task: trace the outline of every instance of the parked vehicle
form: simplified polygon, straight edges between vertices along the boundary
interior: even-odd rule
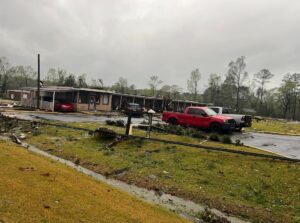
[[[222,130],[230,130],[228,131],[234,130],[235,126],[235,122],[232,118],[220,115],[218,115],[211,109],[207,107],[195,107],[191,106],[186,108],[185,109],[183,113],[175,112],[163,112],[163,115],[162,120],[167,123],[183,125],[195,127],[204,129],[208,129],[214,132],[219,132]]]
[[[55,100],[55,102],[54,107],[55,111],[68,112],[73,112],[75,111],[75,107],[73,103],[61,100]]]
[[[239,114],[235,114],[231,113],[229,109],[228,108],[212,106],[209,106],[210,109],[214,110],[217,114],[233,118],[235,121],[235,125],[237,130],[239,131],[244,127],[251,127],[252,123],[252,116],[248,115]]]
[[[143,114],[143,109],[140,104],[134,103],[128,103],[128,104],[125,108],[124,114],[125,113],[127,115],[129,115],[131,113],[132,116],[142,116]]]

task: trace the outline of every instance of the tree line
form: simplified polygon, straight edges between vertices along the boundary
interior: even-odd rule
[[[151,75],[148,80],[148,88],[139,89],[133,84],[129,84],[126,78],[120,77],[112,86],[105,86],[102,78],[87,81],[87,74],[83,74],[77,75],[60,68],[50,68],[42,81],[44,86],[66,86],[84,88],[92,88],[115,91],[115,92],[166,98],[171,99],[189,100],[213,104],[219,106],[229,107],[237,112],[255,112],[259,115],[284,118],[288,119],[299,120],[300,110],[300,103],[299,99],[300,87],[300,73],[285,74],[279,87],[268,88],[268,84],[274,75],[270,70],[263,68],[253,75],[253,80],[251,81],[246,70],[245,56],[242,56],[232,61],[228,65],[228,69],[223,80],[221,75],[213,73],[209,75],[208,85],[202,93],[198,92],[201,79],[201,74],[198,68],[192,70],[187,80],[187,91],[185,91],[179,86],[166,84],[160,79],[158,75]],[[0,57],[0,94],[3,96],[8,89],[19,89],[23,87],[32,87],[36,86],[37,72],[30,66],[17,65],[12,67],[6,57]]]

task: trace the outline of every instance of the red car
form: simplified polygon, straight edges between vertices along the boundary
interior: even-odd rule
[[[222,130],[234,130],[235,126],[235,122],[232,118],[220,115],[218,115],[211,109],[207,107],[194,107],[193,106],[185,108],[184,113],[174,112],[163,112],[163,115],[162,120],[169,123],[190,126],[199,128],[204,129],[208,129],[214,132],[218,132]]]
[[[75,107],[73,103],[64,101],[57,101],[59,100],[55,101],[55,103],[54,107],[55,111],[68,112],[73,112],[75,111]]]

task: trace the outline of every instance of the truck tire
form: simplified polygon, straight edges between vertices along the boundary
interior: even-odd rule
[[[221,132],[222,128],[220,124],[218,123],[212,123],[210,126],[210,130],[213,132]]]
[[[173,125],[177,125],[178,123],[177,119],[175,118],[171,118],[168,120],[168,124],[169,123]]]
[[[242,131],[242,127],[238,127],[237,126],[236,131],[241,132]]]

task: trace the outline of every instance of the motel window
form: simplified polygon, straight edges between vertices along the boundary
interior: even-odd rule
[[[103,103],[104,105],[108,105],[109,103],[109,95],[108,94],[104,94],[103,97]]]
[[[23,94],[23,99],[27,99],[28,97],[28,95],[27,94]]]
[[[11,94],[10,97],[13,101],[14,98],[14,94]]]
[[[88,100],[89,102],[88,98],[88,94],[85,92],[80,92],[79,103],[86,104],[88,104]]]
[[[100,95],[96,95],[95,99],[95,103],[98,104],[100,104]]]

